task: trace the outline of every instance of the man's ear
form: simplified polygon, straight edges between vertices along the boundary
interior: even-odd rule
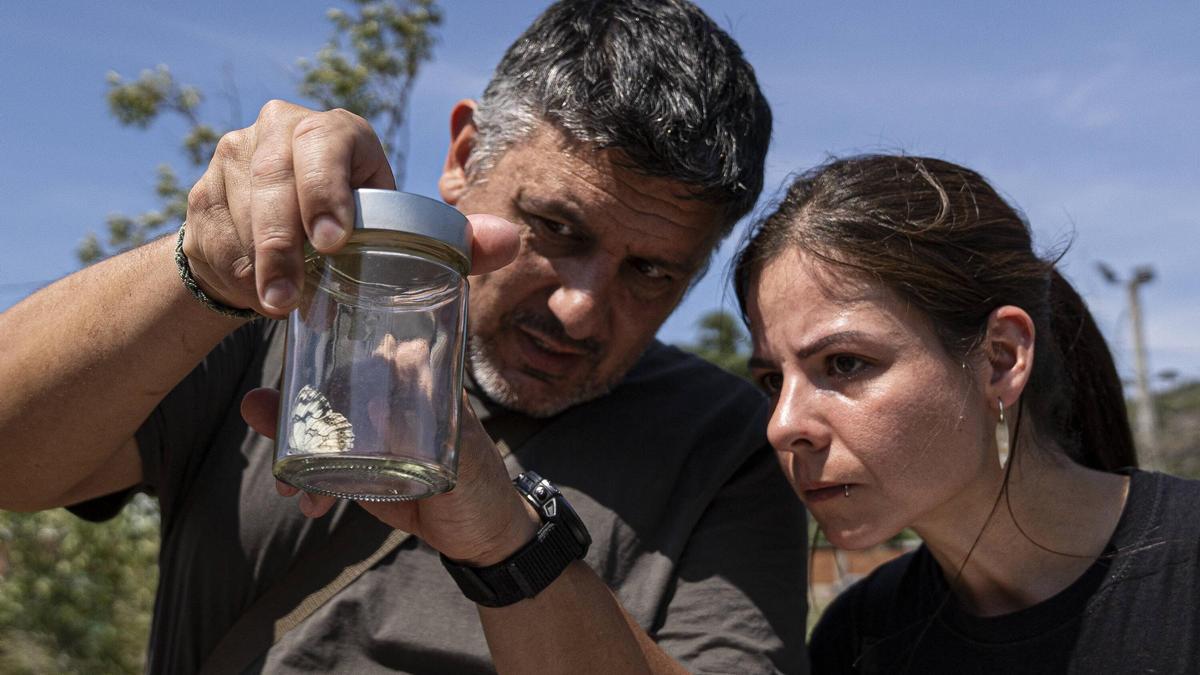
[[[993,310],[989,315],[986,334],[983,343],[983,353],[987,362],[984,390],[990,401],[1002,400],[1006,408],[1014,406],[1027,384],[1032,373],[1035,354],[1035,328],[1032,318],[1022,308],[1006,305]]]
[[[474,100],[464,99],[455,104],[451,112],[450,119],[451,140],[441,177],[438,182],[439,191],[442,198],[447,204],[456,205],[467,187],[466,164],[475,143],[477,130],[473,118],[477,105]]]

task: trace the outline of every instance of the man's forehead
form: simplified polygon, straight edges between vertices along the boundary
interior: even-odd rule
[[[543,124],[525,139],[509,148],[497,163],[496,169],[517,169],[520,192],[525,198],[553,205],[582,222],[593,209],[616,206],[650,223],[657,221],[675,236],[682,234],[677,228],[682,228],[713,243],[721,231],[726,212],[724,207],[701,198],[696,189],[680,181],[641,173],[620,149],[599,148],[589,143],[573,139],[552,125]],[[506,160],[519,158],[520,167],[515,167]]]

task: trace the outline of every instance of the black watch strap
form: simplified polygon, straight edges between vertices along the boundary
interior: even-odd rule
[[[467,598],[485,607],[503,607],[525,599],[534,597],[553,582],[571,562],[583,557],[590,544],[590,537],[581,521],[562,495],[551,483],[532,472],[527,472],[514,479],[514,485],[539,512],[543,521],[534,539],[505,560],[487,567],[473,567],[457,563],[443,556],[441,561]]]

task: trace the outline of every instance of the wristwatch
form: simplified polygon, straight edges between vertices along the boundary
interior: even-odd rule
[[[570,563],[583,557],[590,546],[591,538],[584,524],[559,490],[551,482],[531,471],[517,475],[513,482],[517,490],[530,502],[541,517],[542,523],[534,539],[503,561],[487,567],[472,567],[455,562],[442,555],[442,563],[468,599],[487,607],[503,607],[535,596],[554,581]]]

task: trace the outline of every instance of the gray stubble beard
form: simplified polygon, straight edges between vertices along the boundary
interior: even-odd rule
[[[491,355],[487,340],[476,336],[471,336],[468,341],[467,365],[476,384],[489,399],[511,410],[537,418],[545,418],[553,416],[571,407],[600,397],[610,392],[616,382],[596,383],[588,380],[571,392],[564,393],[554,400],[538,405],[522,400],[518,391],[504,378]],[[627,370],[622,369],[621,378]]]

